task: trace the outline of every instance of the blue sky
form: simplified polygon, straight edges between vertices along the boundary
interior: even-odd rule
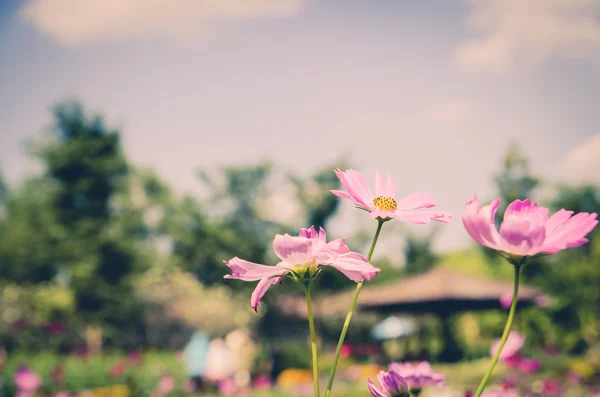
[[[223,0],[174,2],[165,0],[11,0],[0,8],[0,168],[13,185],[39,170],[23,150],[23,139],[39,137],[50,120],[47,108],[61,99],[78,98],[89,108],[105,114],[110,124],[121,126],[126,153],[136,165],[151,166],[180,191],[199,192],[196,170],[230,164],[249,164],[269,158],[283,171],[290,170],[306,175],[346,154],[370,180],[375,169],[391,172],[399,183],[399,195],[425,189],[438,198],[438,208],[456,213],[456,223],[442,229],[436,245],[442,250],[454,249],[469,243],[458,216],[472,193],[491,198],[493,194],[492,174],[499,168],[502,155],[512,140],[519,142],[534,171],[550,181],[600,183],[600,115],[600,0],[471,0],[465,1],[403,0]],[[363,221],[348,203],[331,225],[333,234],[348,234]]]

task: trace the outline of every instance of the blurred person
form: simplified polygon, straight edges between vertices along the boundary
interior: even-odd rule
[[[206,356],[205,378],[214,383],[233,377],[236,365],[233,353],[228,349],[224,340],[220,338],[211,340]]]
[[[185,347],[182,355],[186,370],[186,373],[190,382],[189,385],[194,391],[203,391],[205,387],[204,377],[207,360],[207,355],[210,344],[210,338],[202,331],[199,330],[194,333],[192,337]]]

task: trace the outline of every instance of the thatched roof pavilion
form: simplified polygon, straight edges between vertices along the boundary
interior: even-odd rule
[[[439,268],[436,268],[427,272],[402,278],[396,281],[384,284],[367,284],[363,287],[358,304],[359,310],[386,313],[424,313],[447,314],[463,311],[472,311],[496,309],[501,309],[500,298],[513,289],[512,282],[485,278],[458,273]],[[316,301],[313,305],[315,316],[328,316],[345,315],[349,307],[354,290],[344,292],[325,297]],[[278,303],[285,312],[306,318],[306,304],[303,297],[279,296]],[[541,292],[533,288],[521,285],[519,292],[519,307],[534,305],[537,299],[544,297]]]

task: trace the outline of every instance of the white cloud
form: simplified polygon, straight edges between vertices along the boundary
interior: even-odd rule
[[[592,61],[600,65],[600,0],[465,0],[469,9],[466,21],[468,28],[477,35],[461,45],[455,53],[455,60],[460,67],[466,69],[483,69],[496,72],[505,72],[517,65],[531,65],[554,57]]]
[[[301,8],[303,0],[112,0],[32,0],[22,8],[20,16],[25,20],[32,23],[40,31],[49,35],[62,44],[73,46],[105,41],[145,39],[152,38],[185,39],[204,37],[208,34],[213,34],[225,22],[238,22],[256,18],[283,17],[296,14]]]
[[[567,155],[560,161],[560,172],[562,176],[566,181],[576,183],[587,183],[600,185],[600,173],[597,171],[600,170],[600,134],[593,137],[581,145],[576,147],[569,151]]]

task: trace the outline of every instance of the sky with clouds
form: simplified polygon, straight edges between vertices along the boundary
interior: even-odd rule
[[[530,159],[533,171],[551,181],[600,183],[600,4],[600,0],[402,0],[179,0],[7,0],[0,3],[0,168],[12,184],[38,171],[21,144],[25,139],[38,137],[50,121],[48,107],[60,99],[78,98],[90,109],[103,113],[111,124],[121,126],[126,153],[135,164],[153,167],[180,191],[197,192],[200,186],[196,176],[197,169],[231,164],[240,165],[270,159],[279,167],[306,175],[347,154],[355,167],[371,176],[376,169],[391,172],[399,183],[399,194],[425,190],[436,196],[439,208],[458,214],[471,196],[493,197],[492,175],[499,169],[502,153],[515,140]],[[458,215],[455,223],[440,231],[436,246],[442,250],[458,248],[469,242]],[[360,216],[346,202],[331,226],[333,234],[350,234]]]

